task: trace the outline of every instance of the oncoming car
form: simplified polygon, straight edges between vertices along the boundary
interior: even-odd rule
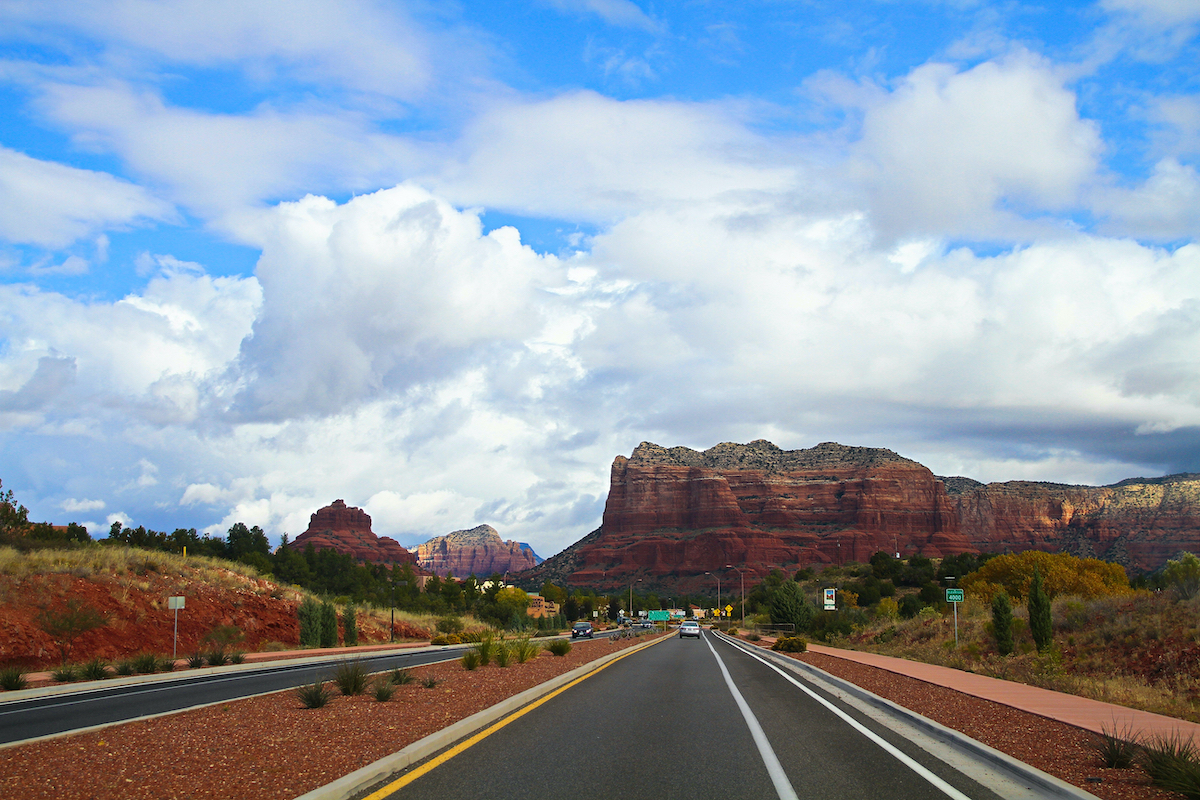
[[[581,621],[574,624],[571,634],[572,638],[577,638],[581,637],[594,638],[594,634],[592,626],[589,622]]]
[[[679,637],[691,636],[697,638],[701,638],[701,630],[698,622],[691,620],[687,620],[682,622],[679,628]]]

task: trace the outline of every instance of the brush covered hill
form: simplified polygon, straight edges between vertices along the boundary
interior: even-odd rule
[[[300,645],[296,609],[303,597],[300,590],[264,579],[253,568],[227,561],[109,545],[94,545],[70,549],[39,549],[24,551],[0,546],[0,666],[16,665],[27,669],[47,668],[63,661],[63,642],[45,631],[47,616],[61,615],[71,609],[99,614],[104,624],[81,633],[67,645],[66,659],[76,664],[94,658],[115,661],[146,652],[171,655],[176,612],[168,609],[168,597],[184,596],[185,606],[178,614],[178,653],[182,656],[205,646],[205,637],[221,626],[235,627],[241,638],[230,647],[243,650],[292,649]],[[359,615],[359,644],[388,640],[387,624]]]

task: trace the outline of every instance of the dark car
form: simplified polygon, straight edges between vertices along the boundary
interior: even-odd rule
[[[594,638],[594,633],[592,625],[588,622],[581,621],[574,624],[571,634],[572,638],[577,638],[581,637]]]

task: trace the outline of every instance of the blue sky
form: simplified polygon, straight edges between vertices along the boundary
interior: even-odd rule
[[[611,460],[645,440],[697,448],[764,437],[790,449],[829,441],[890,448],[948,476],[1095,483],[1200,469],[1200,126],[1199,1],[1109,0],[1094,3],[876,2],[635,3],[628,0],[544,0],[530,3],[72,2],[0,2],[0,478],[40,519],[226,530],[236,520],[296,536],[313,510],[339,496],[373,514],[376,531],[409,543],[485,523],[549,556],[599,524]]]

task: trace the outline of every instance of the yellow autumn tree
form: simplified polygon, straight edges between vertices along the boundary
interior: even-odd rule
[[[997,556],[989,560],[979,569],[963,577],[959,584],[967,593],[989,603],[995,593],[1002,589],[1010,596],[1022,600],[1027,597],[1035,569],[1042,575],[1044,592],[1051,597],[1059,595],[1077,595],[1085,599],[1131,592],[1126,572],[1120,565],[1089,558],[1081,558],[1063,553],[1048,553],[1040,551],[1028,551],[1020,553]]]

